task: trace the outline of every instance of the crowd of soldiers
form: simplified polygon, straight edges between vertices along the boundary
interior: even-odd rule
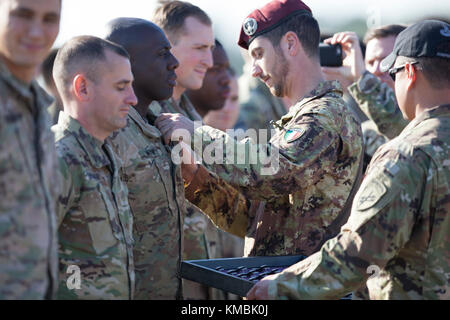
[[[321,67],[319,56],[320,28],[310,8],[300,0],[273,0],[250,13],[243,22],[238,42],[245,58],[244,74],[239,80],[221,43],[214,36],[211,19],[201,8],[184,1],[162,1],[150,20],[119,17],[107,23],[103,37],[77,36],[50,53],[59,30],[62,0],[0,0],[0,299],[237,299],[231,294],[180,278],[181,260],[247,256],[304,255],[308,258],[258,282],[247,294],[247,299],[338,299],[353,291],[353,299],[450,299],[450,283],[450,24],[437,20],[424,20],[410,26],[390,25],[368,31],[364,41],[366,50],[364,58],[357,34],[343,31],[324,40],[327,44],[341,44],[344,54],[343,67]],[[232,128],[268,130],[267,138],[233,135]],[[40,69],[47,88],[45,92],[35,80]],[[72,270],[79,270],[79,282],[73,282]],[[222,161],[208,161],[221,151]]]

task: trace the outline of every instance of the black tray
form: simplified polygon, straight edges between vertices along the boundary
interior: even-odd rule
[[[181,265],[181,276],[186,279],[219,289],[244,297],[247,293],[259,279],[245,279],[216,270],[216,268],[221,267],[228,269],[235,269],[239,267],[246,268],[260,268],[265,265],[267,269],[278,267],[278,272],[302,260],[307,257],[301,255],[296,255],[292,256],[264,256],[240,258],[213,259],[205,260],[195,260],[183,261]]]

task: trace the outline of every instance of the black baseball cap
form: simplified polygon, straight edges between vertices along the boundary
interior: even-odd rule
[[[402,56],[414,58],[425,57],[438,57],[450,59],[450,24],[437,20],[424,20],[408,27],[397,36],[394,47],[393,52],[384,59],[382,61],[380,65],[380,71],[385,72],[392,68],[398,56]]]

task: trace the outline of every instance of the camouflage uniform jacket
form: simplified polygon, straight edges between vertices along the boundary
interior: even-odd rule
[[[401,131],[405,128],[409,121],[404,119],[402,113],[397,104],[394,91],[388,86],[372,74],[366,71],[359,80],[347,88],[360,107],[370,119],[374,121],[380,133],[392,139],[399,135]]]
[[[233,210],[229,213],[221,210],[214,210],[214,214],[208,213],[213,221],[222,221],[221,228],[236,235],[246,233],[254,218],[257,220],[251,251],[246,250],[247,255],[265,255],[312,254],[324,240],[326,230],[343,209],[356,178],[362,153],[362,140],[360,127],[341,98],[342,92],[338,81],[320,83],[316,89],[290,109],[289,113],[277,122],[277,132],[268,145],[257,145],[248,140],[237,141],[219,130],[206,126],[195,129],[193,145],[197,154],[202,154],[204,165],[234,187],[248,199],[266,201],[264,210],[256,218],[249,215],[251,207],[246,206],[235,196],[236,204],[249,210]],[[191,193],[188,199],[201,208],[215,195],[215,190],[206,190],[213,184],[206,182]],[[209,161],[207,151],[212,147],[219,147],[226,152],[222,163]],[[215,208],[222,208],[219,202]]]
[[[182,179],[180,166],[176,166],[172,163],[170,151],[162,142],[160,132],[154,127],[147,123],[135,109],[131,107],[128,119],[128,125],[111,136],[111,143],[123,162],[123,180],[127,185],[129,193],[129,202],[134,219],[133,233],[135,241],[134,256],[136,275],[136,299],[173,299],[181,297],[181,280],[179,274],[182,250],[182,233],[183,217],[185,209],[184,184]]]
[[[56,177],[58,166],[54,143],[54,137],[50,129],[50,121],[46,109],[52,100],[34,80],[29,87],[18,80],[0,62],[0,196],[0,299],[47,299],[55,297],[57,282],[57,230],[55,208],[55,203],[59,186]]]
[[[195,108],[190,101],[186,94],[182,94],[179,103],[176,103],[173,98],[156,103],[152,103],[150,106],[150,111],[157,115],[161,113],[180,113],[188,118],[193,121],[202,121],[202,117],[198,113]]]
[[[121,164],[110,145],[99,141],[93,137],[74,119],[62,111],[57,125],[52,128],[55,133],[57,153],[59,157],[63,184],[61,195],[58,202],[59,246],[60,281],[58,295],[58,299],[133,299],[135,282],[133,256],[132,217],[128,203],[128,195],[126,186],[120,179]],[[67,284],[69,277],[67,269],[72,265],[79,266],[81,273],[81,289],[70,289]]]
[[[245,74],[239,79],[240,97],[241,110],[235,128],[244,130],[253,129],[257,130],[262,129],[266,129],[268,133],[268,139],[270,139],[270,134],[272,127],[270,123],[272,121],[277,121],[288,112],[287,111],[281,99],[273,96],[267,86],[258,79],[252,77],[248,80],[248,76]],[[258,141],[261,143],[266,143],[266,141]]]
[[[189,260],[206,259],[214,257],[212,255],[211,244],[215,240],[207,238],[207,231],[209,228],[209,235],[216,235],[217,231],[210,221],[201,210],[186,200],[186,213],[184,221],[184,243],[183,260]],[[202,119],[186,95],[182,93],[179,103],[176,103],[173,98],[158,103],[154,102],[149,106],[150,113],[156,116],[162,112],[167,113],[179,113],[194,121],[202,121]],[[205,287],[197,283],[184,279],[183,283],[184,296],[188,299],[208,299],[208,294]]]
[[[400,136],[380,148],[375,154],[353,204],[351,216],[337,237],[329,240],[320,251],[307,259],[286,269],[269,287],[270,298],[327,299],[342,297],[346,293],[359,287],[366,281],[371,273],[376,272],[367,282],[370,299],[450,299],[450,293],[450,105],[444,105],[422,113],[407,126]]]

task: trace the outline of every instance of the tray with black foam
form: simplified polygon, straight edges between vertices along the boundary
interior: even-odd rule
[[[183,261],[181,265],[181,276],[186,279],[229,292],[244,297],[254,284],[266,276],[272,274],[278,273],[282,271],[286,268],[306,258],[306,256],[300,255],[293,255],[291,256],[265,256],[238,258],[210,259],[208,260],[193,260]]]

